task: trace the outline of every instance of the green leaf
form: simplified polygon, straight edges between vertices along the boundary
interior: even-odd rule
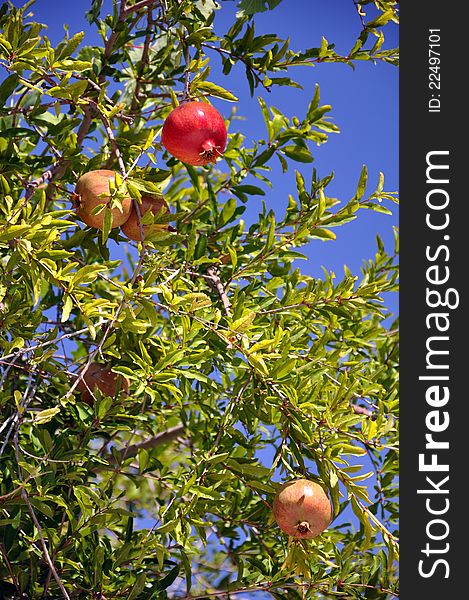
[[[108,238],[112,228],[113,218],[112,210],[107,207],[104,210],[104,214],[102,231],[101,238],[103,244],[105,244]]]
[[[64,301],[62,309],[62,313],[61,320],[62,323],[66,322],[69,318],[71,311],[73,308],[73,303],[72,298],[68,295],[64,295],[65,300]]]
[[[6,104],[7,99],[9,98],[15,89],[19,81],[19,77],[15,72],[4,79],[0,85],[0,108],[3,108]]]
[[[200,90],[207,92],[212,96],[216,97],[232,102],[237,102],[238,98],[231,92],[227,90],[222,87],[211,82],[205,81],[198,81],[194,86],[195,89]]]
[[[60,407],[53,407],[55,408],[46,409],[37,413],[35,413],[33,418],[35,423],[40,425],[49,422],[56,414],[60,412]]]
[[[261,481],[265,481],[269,479],[270,475],[270,469],[261,465],[257,464],[248,464],[240,463],[231,458],[226,461],[226,465],[230,468],[244,475],[248,475],[256,478]]]
[[[234,214],[237,206],[237,202],[235,198],[230,198],[224,205],[221,213],[220,214],[218,226],[221,227],[230,221]]]
[[[318,84],[316,82],[315,87],[315,92],[313,97],[308,107],[306,118],[309,122],[310,121],[312,120],[312,116],[315,112],[319,105],[320,97],[320,88]]]
[[[303,147],[297,146],[285,146],[282,150],[286,156],[298,162],[306,163],[310,163],[314,160],[309,149]]]
[[[73,276],[70,280],[71,287],[79,284],[87,284],[91,283],[96,280],[99,274],[100,273],[106,270],[105,266],[98,264],[91,265],[87,265],[78,270]]]
[[[326,56],[328,52],[328,42],[327,40],[323,35],[321,45],[318,56],[320,58],[322,58]]]
[[[184,569],[186,584],[186,594],[187,596],[190,592],[192,584],[192,574],[191,565],[188,557],[186,553],[181,549],[180,551],[182,564]]]
[[[253,195],[260,195],[265,196],[265,191],[258,187],[253,185],[237,185],[232,188],[233,190],[244,194]]]
[[[194,311],[211,305],[212,303],[211,298],[204,293],[200,292],[196,292],[192,293],[189,293],[182,296],[178,297],[174,300],[174,305],[178,305],[182,304],[188,307],[188,311]]]
[[[213,32],[212,27],[201,27],[193,32],[186,38],[185,42],[188,46],[192,45],[196,45],[205,40],[213,37]]]
[[[15,238],[21,238],[26,232],[30,231],[31,227],[28,223],[24,225],[8,225],[2,232],[2,226],[0,226],[0,242],[5,242],[11,240]]]
[[[304,89],[301,85],[292,79],[287,77],[274,77],[270,78],[266,77],[264,79],[264,85],[267,86],[273,85],[284,86],[295,87],[293,88]]]
[[[48,95],[56,98],[67,99],[71,99],[77,101],[82,97],[84,93],[88,86],[88,82],[86,80],[82,80],[70,84],[52,87],[47,91]]]
[[[136,581],[130,593],[127,597],[127,600],[133,600],[139,597],[142,591],[144,590],[146,581],[146,574],[145,572],[141,572],[138,576]]]
[[[154,530],[154,534],[168,533],[174,530],[177,525],[179,522],[179,518],[176,518],[169,521],[163,525]]]
[[[81,32],[76,33],[73,37],[69,39],[67,43],[60,53],[60,58],[62,59],[67,57],[71,55],[77,48],[83,40],[85,34],[82,30]]]
[[[395,17],[395,13],[393,9],[389,9],[381,14],[373,20],[367,23],[366,26],[367,29],[381,27],[385,25],[392,19]]]
[[[236,14],[237,18],[249,17],[255,14],[255,13],[264,12],[269,9],[270,10],[274,9],[279,3],[280,5],[281,0],[241,0],[238,5],[238,11]]]
[[[198,497],[215,501],[223,500],[223,496],[218,492],[216,490],[210,489],[206,487],[198,485],[193,485],[190,487],[190,491],[198,495]]]
[[[323,228],[314,228],[310,233],[311,237],[317,237],[322,239],[326,239],[335,240],[336,238],[336,234],[330,230]]]
[[[363,165],[359,179],[356,192],[354,196],[355,201],[356,200],[360,200],[363,196],[365,192],[368,178],[368,174],[366,165]]]
[[[242,333],[249,329],[254,320],[256,316],[256,312],[252,311],[249,311],[240,318],[236,320],[231,324],[230,329],[236,332]]]
[[[90,8],[85,14],[88,21],[91,24],[96,21],[97,18],[99,17],[100,13],[104,0],[92,0],[92,3]]]
[[[330,105],[324,105],[319,107],[318,107],[310,111],[308,111],[307,118],[308,122],[313,123],[319,121],[325,113],[329,112],[332,108],[332,106]]]
[[[382,214],[391,215],[393,214],[391,210],[390,210],[386,207],[378,203],[374,202],[362,202],[360,206],[363,208],[369,209]]]
[[[84,61],[68,59],[64,59],[54,63],[53,68],[56,69],[74,72],[82,72],[88,70],[92,68],[92,63],[88,61]]]
[[[13,127],[0,131],[0,136],[8,139],[15,138],[23,138],[27,137],[38,138],[38,133],[35,131],[27,128],[21,127]]]
[[[263,99],[263,98],[259,96],[258,101],[260,105],[265,124],[266,124],[267,128],[269,128],[269,126],[271,118],[269,110],[267,105]]]
[[[170,570],[168,574],[154,586],[155,591],[162,591],[168,588],[176,579],[179,573],[180,569],[180,565],[178,564]]]

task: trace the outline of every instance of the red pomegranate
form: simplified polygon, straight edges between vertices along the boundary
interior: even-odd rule
[[[331,504],[322,486],[314,482],[304,479],[298,479],[285,484],[278,490],[273,503],[273,512],[276,522],[283,531],[294,538],[313,538],[322,533],[328,526],[331,521],[332,515]]]
[[[93,396],[91,392],[97,387],[104,395],[115,397],[118,387],[118,382],[120,378],[120,390],[127,393],[129,389],[129,382],[126,378],[115,373],[103,365],[98,363],[91,363],[90,365],[78,383],[77,388],[81,393],[82,400],[91,406],[93,403]]]
[[[80,219],[90,226],[96,228],[102,229],[104,220],[104,210],[96,214],[92,214],[93,209],[99,205],[110,203],[109,181],[115,179],[116,174],[113,170],[101,169],[87,172],[80,177],[76,185],[73,197],[76,212]],[[122,210],[116,206],[111,209],[113,218],[112,225],[113,228],[120,226],[128,220],[132,207],[132,201],[129,195],[122,200]],[[100,194],[108,193],[108,197],[99,198]]]
[[[195,166],[202,166],[211,162],[215,163],[218,157],[221,157],[225,149],[227,137],[227,130],[222,116],[212,105],[196,101],[189,101],[181,104],[170,113],[164,122],[161,140],[163,145],[170,154],[182,161]]]
[[[156,232],[166,230],[168,225],[156,223],[151,225],[143,225],[141,230],[139,225],[137,212],[134,207],[127,221],[122,225],[121,230],[128,238],[137,241],[142,241],[142,231],[144,239]],[[168,206],[163,196],[158,196],[142,195],[141,200],[141,204],[139,204],[140,214],[142,216],[150,209],[155,215],[162,209],[166,211],[168,210]]]

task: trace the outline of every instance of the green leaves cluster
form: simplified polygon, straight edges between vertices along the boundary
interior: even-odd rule
[[[0,88],[0,414],[0,592],[6,598],[200,598],[215,594],[269,592],[273,598],[326,597],[385,598],[397,592],[398,320],[386,309],[386,296],[398,289],[398,233],[391,250],[377,237],[376,252],[355,275],[346,266],[341,277],[326,269],[320,279],[300,271],[301,246],[335,240],[335,231],[368,210],[388,214],[397,194],[385,190],[383,173],[371,187],[364,165],[351,199],[337,199],[329,190],[334,174],[320,175],[310,167],[316,147],[338,132],[317,86],[302,116],[287,115],[267,102],[265,91],[276,85],[297,86],[291,78],[277,75],[293,66],[366,59],[394,62],[395,50],[383,50],[382,28],[397,18],[394,2],[377,2],[378,16],[365,26],[356,50],[341,58],[324,38],[317,48],[296,52],[275,35],[256,35],[253,15],[266,5],[241,1],[238,18],[223,36],[215,26],[219,3],[206,1],[115,2],[113,14],[102,15],[103,2],[93,0],[87,16],[103,36],[103,46],[87,46],[83,33],[67,35],[55,48],[25,9],[4,5],[0,9],[0,67],[5,72]],[[264,138],[249,143],[237,130],[234,112],[227,120],[230,139],[222,161],[205,168],[190,167],[165,154],[158,141],[163,119],[188,93],[206,102],[215,97],[233,103],[242,92],[213,81],[210,67],[219,56],[226,76],[236,64],[244,67],[251,95],[259,87],[258,108],[266,129]],[[98,232],[76,220],[71,197],[78,176],[98,167],[117,171],[116,184],[138,201],[142,193],[163,194],[172,211],[153,218],[169,228],[142,244],[130,243],[116,228]],[[271,505],[279,483],[298,477],[319,479],[329,491],[335,519],[323,535],[307,543],[287,539],[272,519]],[[83,402],[76,387],[79,370],[92,360],[104,363],[129,380],[131,392],[112,398],[95,389],[93,406]],[[269,211],[264,203],[256,219],[244,220],[247,203],[272,193],[271,172],[277,166],[294,180],[284,211]],[[369,34],[378,40],[371,50],[363,50]]]

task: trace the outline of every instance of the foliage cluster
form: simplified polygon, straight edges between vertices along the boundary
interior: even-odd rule
[[[321,102],[318,86],[303,116],[286,115],[267,102],[268,91],[276,86],[296,86],[290,68],[331,62],[382,61],[397,65],[398,49],[385,49],[384,31],[389,21],[398,22],[397,1],[355,2],[362,33],[344,57],[323,37],[316,46],[298,52],[275,34],[256,34],[254,13],[267,9],[265,2],[243,0],[231,29],[220,35],[215,16],[224,3],[211,0],[115,0],[111,14],[103,14],[103,0],[93,0],[87,15],[102,36],[102,46],[85,45],[84,34],[67,35],[55,48],[29,11],[6,3],[0,8],[0,66],[5,76],[0,84],[0,383],[0,595],[6,598],[124,598],[131,599],[255,597],[257,591],[279,598],[392,598],[397,596],[397,530],[398,323],[388,318],[382,295],[397,290],[398,236],[390,252],[377,237],[377,249],[358,275],[345,269],[342,279],[325,269],[323,278],[307,277],[296,265],[303,245],[335,240],[334,228],[348,224],[364,209],[387,213],[396,193],[386,192],[382,173],[369,193],[367,168],[363,167],[354,196],[345,202],[330,196],[327,189],[334,175],[304,174],[315,149],[339,129],[327,116],[332,107]],[[173,106],[190,96],[209,103],[213,97],[225,101],[225,116],[237,100],[236,93],[212,78],[211,66],[219,58],[227,80],[234,65],[244,65],[247,87],[266,125],[265,138],[251,145],[237,130],[233,112],[227,118],[230,143],[218,164],[198,168],[187,166],[164,153],[159,141],[161,125]],[[116,191],[124,187],[137,202],[142,193],[162,192],[171,208],[170,227],[143,244],[131,243],[108,223],[101,232],[82,225],[71,209],[71,195],[79,175],[102,167],[116,170]],[[288,540],[271,519],[272,498],[281,482],[297,477],[315,479],[328,488],[336,519],[325,533],[311,541]],[[93,361],[102,362],[130,380],[130,394],[111,398],[97,392],[92,407],[80,400],[77,371]],[[274,160],[297,177],[284,215],[277,215],[264,204],[256,222],[248,224],[241,218],[251,197],[273,195],[268,173]],[[344,510],[356,517],[344,520]]]

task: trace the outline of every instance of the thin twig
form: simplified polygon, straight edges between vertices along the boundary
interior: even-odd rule
[[[64,397],[64,399],[68,399],[73,393],[78,384],[82,381],[85,374],[97,355],[102,352],[103,345],[114,327],[117,320],[126,302],[126,298],[123,297],[112,317],[108,322],[106,328],[100,341],[94,350],[88,355],[88,359],[75,380]],[[145,244],[142,242],[142,248],[137,266],[134,272],[129,285],[133,287],[142,269],[146,250]]]
[[[352,409],[355,414],[362,414],[373,419],[374,418],[376,418],[376,414],[372,411],[364,407],[356,405],[351,403],[351,405]]]
[[[13,570],[6,550],[2,543],[0,543],[0,551],[3,557],[4,562],[7,567],[9,574],[10,578],[18,593],[18,597],[21,597],[22,591],[17,578]]]
[[[104,56],[106,63],[112,54],[116,40],[117,40],[119,34],[117,27],[113,30],[112,30],[110,35],[105,44],[104,52]],[[118,24],[124,22],[126,17],[126,11],[127,7],[126,0],[121,0],[118,20]],[[100,84],[105,81],[105,75],[102,71],[98,79]]]
[[[228,297],[224,286],[218,274],[216,266],[212,266],[207,269],[207,274],[206,278],[211,287],[218,293],[223,304],[225,311],[228,316],[231,316],[231,303]]]
[[[58,160],[52,167],[42,173],[39,177],[32,181],[27,184],[26,188],[26,192],[25,196],[24,201],[27,202],[31,199],[36,189],[43,184],[52,180],[58,172],[62,164],[62,160]]]
[[[68,600],[70,600],[70,597],[62,582],[52,561],[46,545],[41,526],[36,516],[33,508],[31,504],[27,492],[23,487],[22,493],[22,497],[27,506],[28,510],[33,521],[36,527],[43,551],[45,560],[48,564],[49,568],[61,591],[64,597]]]
[[[25,503],[29,513],[37,531],[45,560],[61,591],[63,596],[67,600],[71,599],[51,559],[45,540],[42,529],[34,510],[25,487],[23,486],[21,492],[21,496]],[[21,484],[24,484],[22,469],[20,465],[19,432],[21,421],[21,417],[18,411],[18,417],[16,420],[16,427],[13,439],[14,444],[17,467],[18,478]],[[21,408],[23,412],[32,398],[34,397],[35,391],[35,386],[31,387],[32,379],[32,372],[31,372],[27,388],[20,403]]]
[[[249,60],[239,55],[237,55],[228,50],[213,45],[205,42],[199,44],[203,47],[211,49],[221,54],[227,55],[235,60],[243,62],[246,67],[254,77],[257,83],[261,84],[267,92],[271,93],[271,87],[265,84],[263,79],[258,73],[256,69]]]
[[[177,425],[157,434],[142,442],[129,446],[124,450],[120,450],[118,458],[111,455],[107,456],[109,461],[115,463],[121,463],[123,460],[137,455],[140,449],[150,450],[158,446],[175,440],[185,429],[183,425]]]
[[[160,0],[142,0],[131,6],[125,8],[123,12],[124,18],[130,14],[138,11],[146,7],[158,8],[162,8],[162,4],[161,4]]]
[[[362,27],[365,31],[366,27],[366,23],[364,19],[366,15],[366,14],[363,10],[361,3],[356,0],[352,0],[354,4],[361,21]]]
[[[131,110],[132,112],[136,111],[138,107],[140,92],[142,84],[142,76],[149,64],[149,54],[152,36],[153,34],[153,21],[152,6],[147,6],[147,26],[148,32],[146,35],[143,47],[142,54],[138,68],[138,74],[136,80],[133,101],[132,99]]]
[[[35,350],[46,347],[46,346],[57,343],[64,339],[67,339],[75,337],[87,331],[88,331],[88,326],[79,330],[62,335],[52,340],[38,344],[37,345],[19,349],[15,352],[2,357],[2,361],[19,356],[26,353],[35,351]]]
[[[183,102],[190,99],[190,65],[191,59],[190,54],[190,50],[189,46],[185,45],[184,48],[184,54],[186,66],[184,73],[184,85],[182,101]]]
[[[100,109],[97,103],[91,100],[88,100],[95,108],[98,113],[101,120],[104,126],[107,135],[111,145],[122,175],[125,179],[127,177],[127,173],[123,159],[115,137],[111,127],[111,124],[108,118]]]

